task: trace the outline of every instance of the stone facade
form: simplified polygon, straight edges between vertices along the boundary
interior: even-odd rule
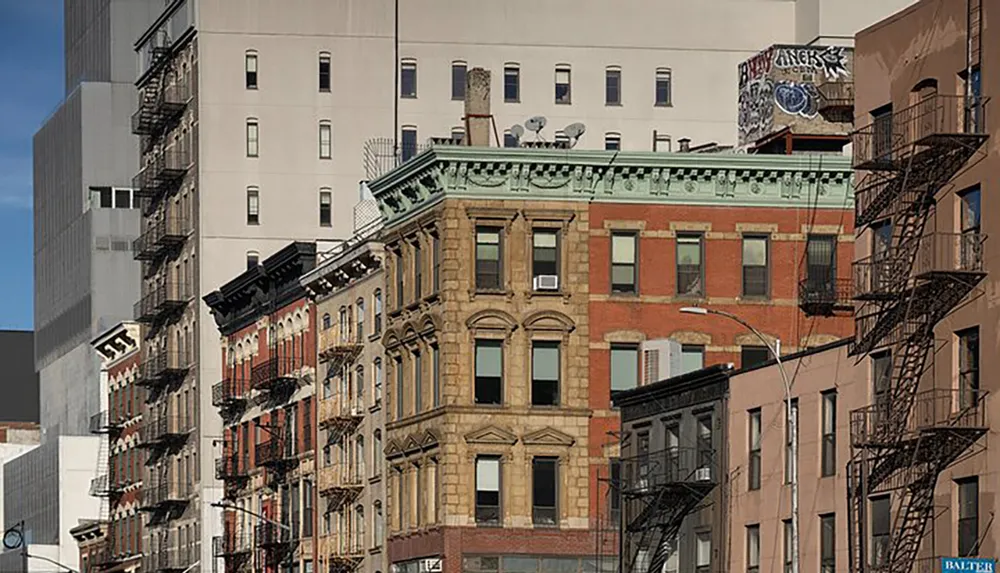
[[[385,368],[381,339],[385,325],[383,255],[382,245],[373,239],[378,228],[368,228],[332,251],[321,255],[323,261],[300,281],[317,303],[319,372],[324,376],[317,386],[319,436],[316,455],[318,491],[322,518],[316,533],[317,569],[322,572],[353,571],[372,573],[384,571],[385,506],[383,449]]]
[[[699,301],[713,305],[740,271],[739,243],[744,232],[763,233],[798,243],[818,229],[845,236],[844,248],[849,250],[851,177],[846,157],[661,154],[436,147],[370,184],[385,218],[387,314],[386,356],[389,558],[396,572],[495,571],[501,555],[533,560],[545,555],[582,567],[578,558],[616,560],[617,542],[609,517],[609,458],[618,457],[618,412],[610,406],[609,345],[641,342],[662,335],[684,343],[719,344],[705,318],[681,318],[672,304],[692,303],[670,295],[676,234],[692,230],[737,245],[732,253],[713,250],[705,273],[721,294]],[[639,240],[635,294],[611,293],[611,230],[633,230]],[[556,342],[559,348],[558,405],[533,405],[533,343]],[[787,303],[790,324],[802,319],[796,305],[800,249],[792,249],[773,262],[774,297]],[[537,520],[534,460],[557,460],[556,519]],[[556,260],[557,289],[537,288],[534,236],[555,230]],[[490,379],[489,367],[477,372],[479,350],[487,357],[490,342],[499,343],[501,391],[485,403],[477,392],[477,376]],[[478,482],[490,475],[482,459],[498,461],[499,515],[487,519]],[[812,334],[846,336],[850,320],[818,318]],[[713,362],[747,340],[727,332],[733,339],[708,357]],[[751,301],[765,313],[779,305],[771,299]],[[783,321],[774,338],[788,339]],[[728,221],[739,212],[746,220]],[[490,288],[477,284],[479,273]]]

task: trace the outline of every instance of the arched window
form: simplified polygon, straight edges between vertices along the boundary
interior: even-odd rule
[[[330,328],[331,326],[332,318],[331,320],[331,316],[328,312],[323,315],[322,322],[322,328],[325,330]]]
[[[358,298],[356,302],[356,317],[357,321],[356,324],[357,336],[360,341],[365,337],[364,331],[365,311],[365,303],[363,298]]]

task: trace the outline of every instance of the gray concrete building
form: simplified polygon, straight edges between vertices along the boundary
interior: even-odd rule
[[[99,333],[124,319],[130,319],[139,291],[139,266],[131,258],[131,241],[138,235],[139,219],[130,183],[138,158],[138,138],[131,133],[129,120],[137,99],[133,84],[138,63],[130,46],[157,13],[163,2],[156,0],[66,0],[64,4],[65,28],[65,99],[34,136],[35,369],[39,372],[41,392],[41,425],[46,435],[88,435],[88,413],[99,410],[98,384],[99,366],[88,342]]]

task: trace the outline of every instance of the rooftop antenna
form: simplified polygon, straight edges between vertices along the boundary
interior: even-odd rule
[[[577,122],[564,127],[563,132],[570,140],[570,147],[575,146],[579,138],[586,132],[586,127],[583,123]]]
[[[535,116],[530,118],[525,122],[524,127],[529,131],[535,132],[536,136],[536,139],[541,139],[540,131],[546,126],[547,120],[544,116]]]

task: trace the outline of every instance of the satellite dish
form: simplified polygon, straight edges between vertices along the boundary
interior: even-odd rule
[[[538,133],[546,126],[547,120],[544,116],[535,116],[528,119],[525,123],[524,127],[528,130],[533,132]]]
[[[510,128],[510,132],[512,136],[516,139],[520,139],[524,132],[525,131],[523,126],[519,124],[515,124]]]
[[[574,123],[567,126],[563,129],[563,133],[568,137],[573,140],[577,139],[585,133],[586,129],[585,124],[577,122],[579,123]]]

